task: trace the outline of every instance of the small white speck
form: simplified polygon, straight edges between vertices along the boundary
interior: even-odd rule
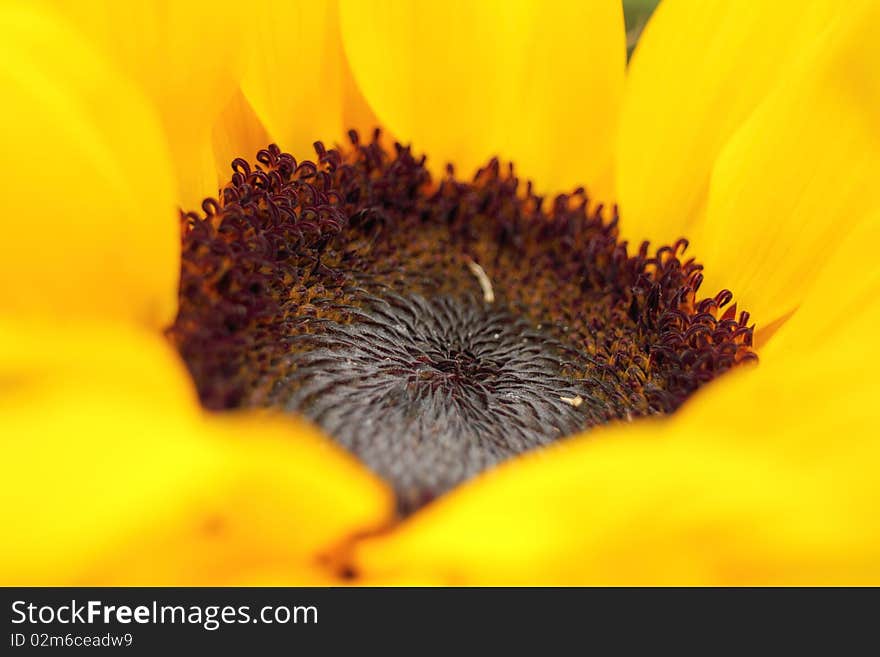
[[[560,397],[560,400],[569,404],[576,408],[580,406],[584,402],[583,398],[578,395],[574,397]]]

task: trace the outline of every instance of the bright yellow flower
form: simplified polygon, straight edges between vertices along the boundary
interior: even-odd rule
[[[0,2],[4,194],[1,249],[0,372],[3,455],[0,518],[6,533],[0,566],[3,584],[285,584],[341,582],[471,584],[688,583],[880,583],[880,488],[872,469],[880,460],[876,428],[880,267],[874,254],[880,233],[880,46],[874,35],[880,8],[874,1],[788,0],[772,3],[664,0],[646,29],[628,70],[620,2],[400,3],[386,0],[263,4],[264,20],[241,21],[239,4],[215,2],[78,2]],[[593,198],[619,204],[623,237],[671,244],[683,234],[706,267],[704,289],[730,289],[756,322],[760,365],[740,368],[703,388],[671,417],[614,424],[505,462],[398,522],[390,487],[301,419],[258,413],[209,413],[201,408],[188,372],[162,333],[176,315],[180,260],[178,207],[192,209],[228,178],[228,161],[249,156],[272,140],[301,159],[314,138],[340,142],[350,126],[367,132],[377,120],[394,137],[428,153],[434,166],[469,172],[497,152],[546,192],[586,185]]]

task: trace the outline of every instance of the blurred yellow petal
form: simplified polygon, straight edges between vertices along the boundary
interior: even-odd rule
[[[382,128],[380,139],[386,149],[391,150],[396,139],[387,126],[383,126],[365,97],[355,77],[347,58],[342,57],[343,73],[342,77],[343,85],[343,125],[348,129],[354,129],[359,133],[364,141],[371,137],[376,128]]]
[[[494,155],[515,161],[520,174],[536,181],[540,190],[556,191],[586,185],[596,200],[611,201],[610,170],[617,115],[625,70],[625,39],[621,4],[612,0],[543,3],[529,0],[514,2],[431,2],[401,3],[388,0],[342,0],[341,7],[342,32],[346,53],[360,88],[381,121],[400,139],[412,143],[417,151],[428,153],[434,172],[439,172],[451,160],[465,178]]]
[[[389,493],[372,475],[309,427],[291,418],[203,416],[195,402],[185,371],[168,345],[156,336],[98,325],[67,325],[61,329],[7,322],[0,325],[0,346],[4,351],[0,413],[4,446],[0,510],[4,530],[16,540],[5,542],[0,553],[0,580],[5,584],[244,584],[270,576],[275,583],[328,583],[335,577],[333,557],[357,533],[386,524],[393,508]]]
[[[804,301],[793,316],[761,351],[762,362],[767,363],[785,357],[799,357],[833,342],[842,331],[852,334],[861,328],[862,332],[859,338],[851,341],[854,347],[862,339],[861,353],[869,351],[874,341],[871,336],[880,324],[876,324],[880,295],[880,260],[875,255],[875,245],[880,244],[880,209],[857,224],[836,249],[828,249],[814,284],[807,290]],[[861,369],[864,376],[874,376],[865,363]]]
[[[109,0],[48,0],[55,5],[126,74],[142,86],[159,109],[173,157],[177,179],[180,205],[186,209],[197,209],[203,197],[215,195],[218,188],[212,150],[212,127],[236,89],[234,82],[240,74],[243,8],[231,0],[148,0],[132,3]]]
[[[144,97],[50,11],[31,4],[4,3],[0,9],[0,75],[5,96],[0,112],[4,126],[0,156],[5,177],[0,258],[3,312],[11,314],[39,314],[57,317],[106,315],[158,328],[171,320],[176,309],[179,262],[179,228],[169,162],[160,128]]]
[[[749,310],[760,325],[766,325],[796,309],[821,268],[824,259],[845,237],[849,231],[880,205],[880,77],[880,42],[875,37],[875,29],[880,20],[880,4],[864,0],[847,4],[852,13],[831,24],[826,35],[799,68],[761,106],[728,143],[717,160],[712,176],[705,223],[692,235],[701,259],[708,264],[704,284],[709,291],[724,287],[733,290],[741,305]]]
[[[289,417],[274,419],[264,415],[216,417],[196,427],[194,432],[208,448],[209,467],[200,458],[194,467],[206,475],[200,490],[192,490],[192,482],[184,482],[162,514],[145,514],[138,529],[119,540],[110,554],[84,573],[85,580],[116,583],[216,584],[243,585],[269,582],[273,585],[345,584],[342,564],[352,541],[360,534],[380,529],[389,524],[395,508],[390,491],[360,464],[300,419]],[[157,562],[155,554],[175,554],[175,558]]]
[[[234,159],[241,157],[250,162],[254,160],[257,152],[267,147],[272,141],[265,127],[242,92],[238,90],[224,109],[213,129],[213,150],[219,179],[223,182],[227,182],[232,172],[231,164]]]
[[[668,244],[689,233],[703,216],[710,173],[716,157],[738,127],[746,120],[808,43],[823,33],[837,3],[826,0],[783,0],[758,5],[749,1],[663,0],[641,36],[628,73],[621,116],[616,167],[617,191],[623,217],[621,227],[626,237],[636,244],[647,238],[656,244]]]
[[[637,584],[877,584],[880,580],[880,527],[875,510],[880,500],[880,489],[872,469],[864,465],[880,459],[880,444],[870,428],[878,423],[876,380],[836,378],[855,370],[825,367],[830,349],[815,357],[790,360],[785,368],[749,368],[712,385],[693,399],[679,417],[603,429],[500,467],[420,512],[395,532],[365,541],[356,552],[358,570],[371,582],[441,579],[445,584]],[[846,395],[828,389],[837,382],[847,386]]]
[[[269,0],[262,4],[260,11],[267,18],[259,21],[248,21],[246,49],[248,54],[242,85],[244,94],[266,127],[273,141],[299,159],[314,158],[313,142],[323,139],[331,144],[344,137],[343,108],[342,50],[335,2],[309,2]]]
[[[677,426],[674,432],[649,423],[615,431],[604,431],[505,466],[420,513],[396,532],[363,542],[357,551],[359,571],[371,581],[441,576],[446,584],[677,584],[868,583],[880,581],[880,525],[873,510],[880,499],[877,489],[865,476],[849,477],[858,464],[855,460],[831,468],[815,462],[803,467],[791,453],[784,459],[753,450],[712,445],[713,432],[731,431],[727,428]],[[702,440],[679,440],[698,433]],[[869,456],[861,449],[857,458]],[[875,445],[870,458],[878,457]]]
[[[621,114],[616,169],[616,179],[624,236],[637,244],[646,238],[659,245],[689,235],[702,216],[713,162],[731,136],[779,80],[781,73],[803,54],[804,46],[823,33],[830,15],[842,5],[828,0],[783,0],[757,4],[748,0],[663,0],[643,32],[629,69]]]

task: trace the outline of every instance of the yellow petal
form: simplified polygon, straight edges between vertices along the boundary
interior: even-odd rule
[[[4,126],[0,159],[5,175],[0,262],[2,310],[10,314],[75,315],[106,315],[155,327],[168,323],[175,313],[179,264],[179,226],[168,159],[159,123],[139,91],[115,71],[78,36],[49,11],[30,4],[4,3],[0,9],[0,76],[5,95],[0,112]]]
[[[298,159],[314,158],[313,142],[324,139],[330,145],[344,137],[343,113],[342,54],[335,2],[289,2],[282,0],[269,0],[261,5],[261,12],[270,18],[264,20],[247,22],[246,33],[248,58],[242,83],[244,94],[276,143]]]
[[[343,55],[342,60],[343,71],[342,75],[343,87],[343,125],[348,129],[354,129],[360,134],[362,142],[370,139],[377,128],[381,128],[381,141],[384,147],[391,149],[396,141],[395,137],[387,127],[382,125],[363,93],[352,71],[351,66],[347,59]]]
[[[611,156],[625,65],[625,40],[621,2],[598,0],[591,2],[433,2],[401,3],[388,0],[343,0],[341,4],[342,35],[347,56],[360,88],[381,121],[406,143],[411,141],[417,151],[426,153],[435,172],[441,171],[448,160],[466,177],[494,155],[515,161],[520,174],[537,182],[540,190],[558,191],[585,184],[595,199],[609,202]]]
[[[393,510],[389,492],[359,465],[299,420],[261,416],[204,416],[197,408],[186,373],[169,346],[158,337],[108,326],[73,324],[58,328],[9,322],[0,324],[2,398],[0,416],[4,446],[0,491],[0,519],[9,537],[0,550],[0,580],[5,584],[167,584],[328,583],[337,576],[333,560],[354,534],[385,524]]]
[[[827,0],[778,0],[758,4],[744,0],[663,0],[641,36],[629,70],[621,115],[616,168],[617,192],[622,214],[621,225],[624,235],[636,244],[647,238],[656,244],[670,243],[682,236],[690,237],[703,213],[712,165],[729,138],[777,83],[782,72],[801,56],[807,44],[824,30],[830,15],[844,4]]]
[[[724,148],[713,170],[705,222],[692,236],[699,255],[706,263],[705,290],[729,288],[760,325],[767,325],[797,309],[826,258],[855,225],[880,206],[880,82],[880,45],[873,32],[880,19],[880,4],[864,1],[846,4],[853,12],[830,24],[828,31],[812,52],[773,94],[760,106]]]
[[[864,584],[880,582],[880,528],[875,511],[880,495],[873,473],[880,458],[880,446],[866,434],[878,421],[877,412],[838,416],[841,397],[824,389],[822,394],[803,395],[801,402],[820,405],[795,422],[775,421],[764,430],[749,418],[776,415],[790,421],[802,412],[802,405],[769,408],[781,395],[750,399],[750,406],[721,405],[712,416],[645,422],[595,433],[506,465],[422,511],[395,532],[365,541],[357,552],[358,571],[372,582],[421,581],[439,577],[446,584],[558,584]],[[877,395],[876,385],[869,392],[855,392],[864,410]],[[805,458],[800,448],[802,441],[814,447]],[[775,386],[762,386],[762,391],[778,392]],[[813,379],[796,389],[806,392]]]
[[[267,147],[272,141],[267,131],[241,90],[238,90],[224,109],[213,129],[213,153],[221,186],[228,181],[232,173],[231,162],[237,158],[243,158],[250,162],[254,161],[258,151]]]
[[[212,126],[235,92],[234,82],[240,74],[242,11],[241,5],[230,0],[147,0],[130,4],[111,0],[50,0],[125,74],[141,85],[159,109],[173,157],[178,185],[179,203],[186,209],[197,209],[204,196],[216,195],[217,185],[212,150]]]
[[[765,363],[786,357],[802,357],[830,344],[843,332],[854,336],[849,342],[862,354],[874,347],[872,336],[876,332],[880,294],[880,260],[874,256],[874,245],[880,243],[880,209],[859,223],[845,236],[837,249],[829,249],[814,284],[808,288],[801,306],[761,351],[761,360]],[[853,364],[867,376],[872,375],[866,363],[860,362],[857,353]],[[862,331],[860,335],[854,334],[858,330]]]

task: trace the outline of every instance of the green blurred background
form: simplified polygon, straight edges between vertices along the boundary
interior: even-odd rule
[[[628,56],[630,56],[647,21],[650,16],[659,2],[659,0],[623,0],[627,39]]]

